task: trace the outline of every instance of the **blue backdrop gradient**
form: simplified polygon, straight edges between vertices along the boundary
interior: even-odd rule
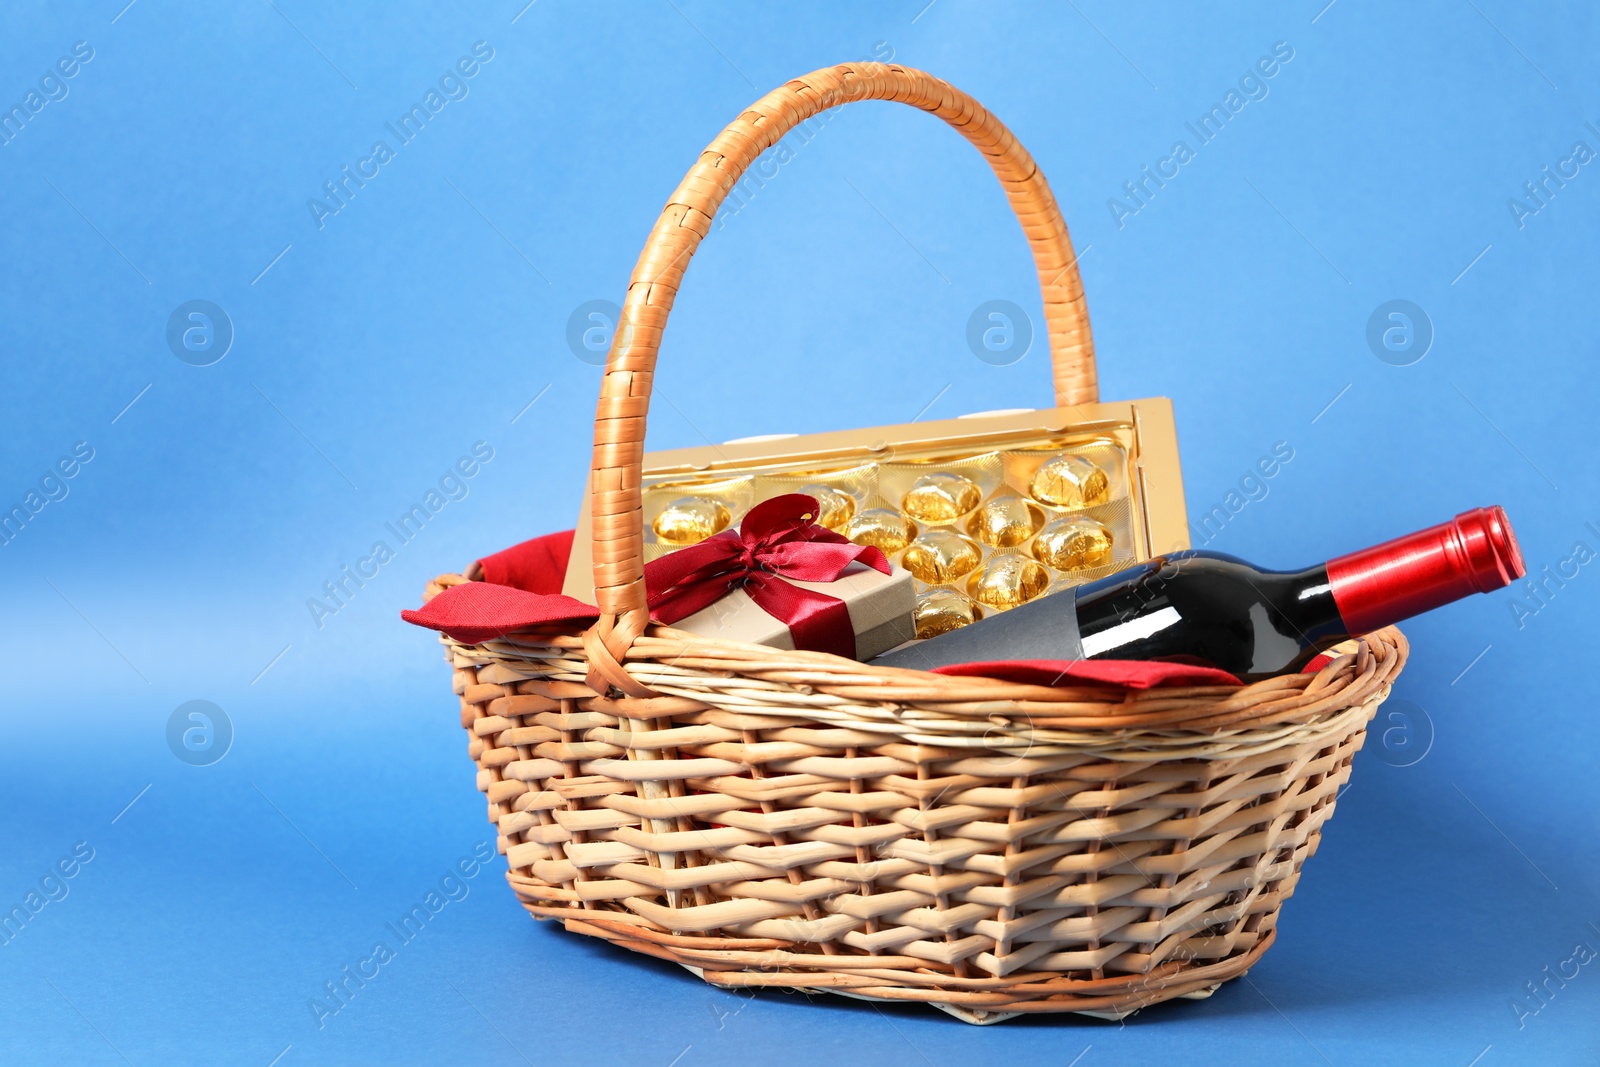
[[[74,0],[7,4],[0,16],[1,509],[24,508],[0,542],[0,906],[30,915],[0,935],[0,1061],[30,1063],[820,1063],[1595,1063],[1600,1052],[1600,813],[1592,658],[1600,595],[1594,239],[1600,219],[1600,17],[1592,6],[1483,0],[1139,6],[962,2],[722,4],[696,0],[372,4]],[[1161,1005],[1119,1025],[1063,1016],[973,1029],[932,1011],[774,992],[740,998],[677,969],[530,921],[478,847],[494,847],[437,641],[398,620],[431,576],[576,519],[600,370],[567,344],[569,317],[586,301],[617,301],[662,202],[706,143],[750,101],[789,78],[838,61],[891,57],[964,87],[1010,125],[1049,177],[1081,254],[1105,398],[1173,397],[1192,517],[1222,506],[1228,518],[1209,545],[1270,565],[1302,565],[1494,502],[1507,506],[1541,591],[1515,586],[1407,625],[1414,654],[1261,964],[1207,1001]],[[1042,338],[1037,285],[1022,233],[980,156],[938,120],[874,102],[839,110],[718,223],[689,272],[662,349],[649,445],[669,448],[768,432],[847,428],[1050,402],[1043,340],[1008,367],[978,360],[965,342],[968,316],[990,299],[1020,304]],[[173,710],[195,699],[223,709],[225,755],[196,767],[168,745]],[[169,344],[169,319],[191,300],[217,306],[233,334],[223,358]],[[310,1007],[383,939],[394,955],[333,1014]],[[1410,300],[1411,348],[1368,343],[1375,310]],[[393,554],[342,603],[323,592],[382,540]],[[433,890],[445,904],[409,942],[387,929]],[[386,528],[435,488],[443,506],[407,541]],[[1280,441],[1294,457],[1267,483],[1246,476]],[[1221,103],[1228,122],[1205,142],[1188,128]],[[420,103],[428,122],[407,140],[389,128]],[[475,446],[489,457],[468,480],[445,477]]]

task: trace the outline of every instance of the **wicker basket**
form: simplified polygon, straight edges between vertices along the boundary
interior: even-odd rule
[[[1391,628],[1350,643],[1323,669],[1235,688],[1050,688],[875,667],[832,656],[735,643],[649,625],[642,577],[640,471],[646,412],[661,332],[686,266],[725,196],[748,166],[802,120],[853,99],[899,100],[943,118],[986,155],[1020,219],[1038,265],[1060,405],[1096,400],[1093,354],[1079,276],[1066,229],[1044,177],[1007,129],[968,96],[925,72],[864,62],[820,70],[764,96],[712,142],[669,201],[636,265],[602,383],[593,453],[594,553],[599,622],[585,632],[541,631],[471,646],[445,638],[472,756],[517,897],[532,914],[688,968],[722,988],[789,987],[891,1001],[924,1001],[974,1023],[1021,1013],[1072,1011],[1115,1016],[1176,996],[1201,996],[1248,969],[1272,943],[1278,912],[1315,847],[1372,717],[1406,659],[1406,641]],[[427,595],[479,575],[441,576]]]

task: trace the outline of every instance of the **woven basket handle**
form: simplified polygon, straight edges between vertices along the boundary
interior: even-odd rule
[[[982,151],[1001,182],[1031,246],[1040,280],[1058,405],[1095,402],[1097,387],[1092,341],[1081,282],[1068,232],[1047,182],[1032,159],[1007,128],[967,94],[924,72],[895,65],[853,63],[817,70],[768,93],[737,118],[704,151],[673,194],[651,232],[632,275],[606,365],[597,408],[591,486],[595,598],[603,616],[584,637],[592,686],[615,685],[626,693],[649,693],[618,665],[623,655],[648,622],[642,558],[641,469],[647,410],[662,331],[687,266],[725,197],[751,164],[800,123],[832,107],[858,100],[897,100],[939,116]]]

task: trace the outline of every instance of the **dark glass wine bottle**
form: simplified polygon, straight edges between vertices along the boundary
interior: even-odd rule
[[[1522,557],[1504,510],[1497,506],[1465,512],[1451,521],[1299,571],[1267,571],[1229,555],[1200,550],[1174,552],[1074,589],[1047,596],[949,633],[900,648],[870,661],[877,665],[926,670],[949,664],[996,661],[1101,659],[1170,661],[1221,668],[1247,681],[1295,671],[1329,646],[1473,594],[1502,588],[1525,573]]]

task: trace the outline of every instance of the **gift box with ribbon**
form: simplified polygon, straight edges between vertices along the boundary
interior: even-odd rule
[[[891,565],[879,548],[858,545],[815,523],[818,508],[814,497],[789,493],[754,506],[739,526],[652,562],[644,570],[651,620],[693,633],[783,649],[817,651],[858,659],[869,659],[914,638],[915,593],[910,573]],[[543,538],[481,561],[484,580],[455,586],[418,611],[402,612],[407,621],[443,631],[458,640],[477,643],[540,626],[594,619],[599,611],[578,599],[554,593],[561,564]],[[560,551],[569,551],[571,536],[563,536]]]
[[[738,531],[729,530],[651,562],[644,568],[651,618],[658,622],[703,635],[787,649],[821,651],[856,659],[869,659],[914,638],[915,589],[909,572],[892,566],[879,548],[858,545],[815,522],[819,508],[813,496],[789,493],[756,505],[745,517]]]

